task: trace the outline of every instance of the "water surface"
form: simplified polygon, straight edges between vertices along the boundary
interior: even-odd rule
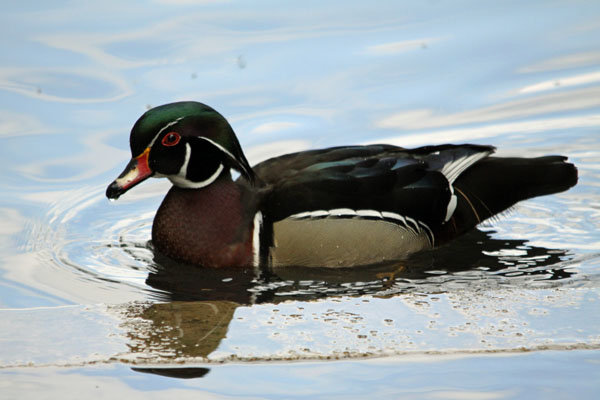
[[[356,375],[370,392],[397,395],[404,389],[416,398],[465,398],[509,398],[542,395],[545,387],[554,398],[573,394],[592,399],[599,389],[597,368],[600,340],[600,184],[600,7],[592,2],[541,2],[494,5],[475,2],[363,3],[273,3],[158,1],[146,4],[12,3],[1,15],[3,60],[0,70],[0,237],[0,378],[10,394],[47,392],[67,397],[59,383],[67,379],[89,389],[93,381],[117,393],[148,391],[195,395],[201,387],[213,396],[310,397],[325,393],[361,398],[363,391],[347,391]],[[565,155],[579,167],[580,183],[568,192],[530,200],[448,245],[395,264],[351,270],[301,269],[208,271],[179,266],[155,257],[149,240],[152,219],[170,183],[156,179],[137,187],[112,204],[103,192],[129,159],[128,136],[132,124],[148,107],[179,100],[199,100],[216,108],[230,120],[251,163],[287,152],[334,145],[383,142],[404,146],[466,142],[496,145],[501,156]],[[316,389],[293,391],[304,383]],[[194,380],[184,385],[172,376]],[[442,370],[457,370],[464,374],[442,374]]]

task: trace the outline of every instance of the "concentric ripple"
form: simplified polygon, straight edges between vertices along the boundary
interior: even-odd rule
[[[38,265],[38,269],[46,271],[37,281],[37,287],[42,279],[61,290],[58,295],[70,301],[89,303],[112,303],[146,298],[149,290],[145,283],[149,268],[152,263],[152,253],[148,245],[151,224],[154,212],[150,211],[143,213],[126,206],[118,208],[110,207],[103,194],[103,187],[85,187],[57,193],[45,193],[35,199],[47,203],[47,210],[41,219],[33,220],[28,224],[27,241],[25,248],[30,256],[34,256]]]

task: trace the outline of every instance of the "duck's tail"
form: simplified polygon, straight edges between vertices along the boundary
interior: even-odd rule
[[[457,207],[451,219],[441,227],[440,231],[436,233],[436,243],[442,243],[469,230],[485,220],[506,210],[518,202],[530,198],[564,191],[575,185],[578,179],[577,169],[573,164],[566,162],[567,158],[563,156],[547,156],[535,158],[511,158],[489,157],[475,164],[459,176],[454,183],[454,188],[457,199]]]

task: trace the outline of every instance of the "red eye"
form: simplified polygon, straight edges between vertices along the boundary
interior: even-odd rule
[[[162,144],[165,146],[174,146],[180,142],[181,136],[176,132],[170,132],[164,136],[162,140]]]

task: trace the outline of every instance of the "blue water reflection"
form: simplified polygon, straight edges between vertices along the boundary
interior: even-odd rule
[[[301,307],[305,321],[314,313],[326,322],[329,308],[336,319],[354,313],[369,322],[359,329],[406,335],[409,339],[366,341],[327,325],[303,325],[304,332],[287,320],[278,333],[302,344],[309,334],[322,339],[313,356],[347,347],[356,355],[429,351],[488,349],[478,341],[493,331],[493,350],[539,349],[552,343],[597,348],[600,343],[593,331],[600,326],[596,311],[600,284],[600,133],[600,3],[516,2],[494,4],[477,2],[303,2],[282,4],[273,2],[156,1],[145,3],[22,2],[7,5],[0,16],[2,57],[0,76],[0,312],[12,327],[4,333],[18,339],[29,318],[42,337],[57,338],[53,326],[40,323],[56,314],[76,332],[81,314],[105,325],[124,323],[116,351],[110,346],[91,357],[87,343],[74,341],[67,353],[84,363],[160,359],[144,341],[153,316],[165,311],[157,300],[227,301],[230,334],[217,338],[203,357],[227,358],[232,354],[268,358],[300,349],[282,346],[268,324],[251,325],[252,316],[272,319],[277,307]],[[193,285],[181,287],[181,277],[157,263],[148,244],[151,222],[168,182],[153,180],[127,194],[117,205],[108,203],[102,193],[129,157],[128,134],[132,124],[148,107],[182,99],[203,101],[219,110],[230,120],[251,163],[282,153],[332,145],[385,142],[408,147],[434,143],[467,142],[494,144],[502,155],[533,156],[564,153],[580,168],[580,183],[569,192],[529,201],[458,244],[466,250],[447,249],[413,260],[413,268],[397,276],[378,270],[340,277],[317,271],[279,271],[270,276],[234,281],[243,285],[242,297],[224,289],[215,299]],[[63,365],[71,361],[52,356],[51,343],[26,335],[1,357],[3,366],[32,364]],[[529,332],[516,327],[499,334],[502,313],[488,315],[484,325],[467,300],[482,292],[490,309],[520,309],[512,322],[535,325],[531,337],[516,335]],[[375,298],[381,312],[393,321],[414,321],[412,325],[394,330],[355,304]],[[119,310],[119,323],[103,308],[106,303]],[[328,337],[329,328],[344,338],[336,345]],[[253,344],[244,338],[244,331],[254,338],[269,337]],[[429,329],[432,321],[455,331]],[[80,312],[58,306],[84,307],[98,305]],[[508,306],[493,296],[515,298]],[[465,334],[462,330],[468,321],[477,327]],[[104,341],[105,331],[89,340]],[[122,349],[137,342],[137,351]],[[53,312],[31,311],[46,306]],[[420,295],[427,306],[413,300]]]

